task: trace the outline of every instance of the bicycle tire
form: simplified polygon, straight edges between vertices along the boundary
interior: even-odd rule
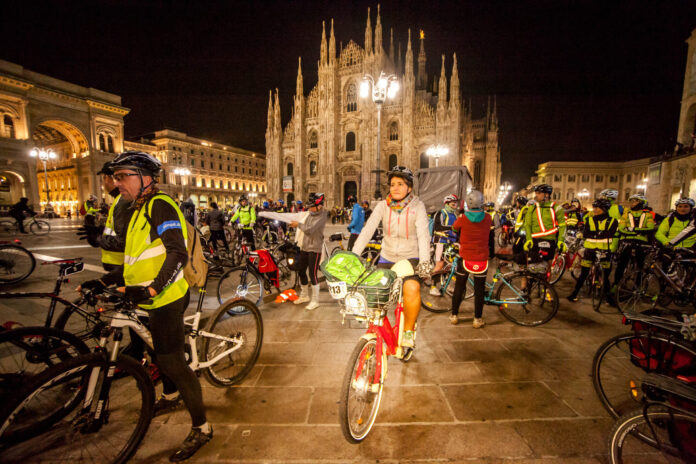
[[[660,455],[678,457],[684,462],[694,462],[696,455],[694,450],[684,450],[677,444],[673,443],[674,439],[671,426],[676,421],[690,424],[690,430],[696,430],[696,416],[676,411],[671,411],[666,408],[647,410],[640,408],[625,414],[618,418],[609,434],[607,444],[610,464],[628,464],[632,462],[658,462]],[[657,459],[648,457],[644,450],[643,442],[657,449],[656,454]],[[630,452],[633,447],[641,447],[641,452],[638,454]],[[658,434],[663,435],[667,442],[662,441]],[[628,448],[629,453],[624,453],[624,448]],[[670,459],[665,462],[672,462]]]
[[[566,267],[566,263],[565,254],[557,254],[552,262],[550,266],[549,282],[552,286],[559,281],[565,273]]]
[[[581,265],[582,257],[576,252],[574,256],[573,261],[570,267],[570,274],[576,282],[579,278],[581,273],[582,266]]]
[[[5,220],[1,221],[0,222],[0,231],[5,234],[16,233],[18,229],[17,228],[16,223],[11,221]]]
[[[369,380],[375,377],[376,363],[376,346],[377,340],[373,338],[361,338],[349,358],[349,362],[343,379],[338,407],[339,421],[344,438],[352,444],[356,444],[365,439],[374,424],[379,408],[383,392],[384,374],[384,366],[380,374],[376,392],[372,391],[374,387]],[[370,404],[367,419],[363,418],[359,407],[361,402]],[[361,390],[355,394],[362,396],[354,399],[352,393],[359,389]],[[360,366],[360,378],[356,378],[356,371]],[[382,366],[386,365],[386,356],[382,361]],[[354,418],[356,412],[360,414]],[[357,407],[357,411],[352,410]]]
[[[9,399],[25,386],[29,379],[49,368],[78,355],[89,353],[89,349],[85,343],[73,334],[54,328],[39,326],[34,327],[22,327],[0,332],[0,398]]]
[[[519,272],[510,276],[502,278],[498,284],[495,295],[495,300],[500,302],[499,309],[505,318],[519,325],[531,327],[544,324],[551,320],[557,313],[559,305],[559,299],[554,287],[545,280],[524,272]],[[522,289],[521,281],[524,277],[528,280],[524,291]]]
[[[261,313],[256,305],[249,301],[240,299],[227,301],[217,309],[214,315],[210,319],[204,331],[223,337],[243,337],[243,348],[237,350],[224,357],[211,366],[203,370],[203,374],[212,385],[219,387],[227,387],[241,382],[249,373],[257,361],[263,343],[263,325]],[[234,342],[215,339],[203,335],[202,346],[203,360],[207,361],[219,355],[220,351],[232,347]],[[221,367],[224,360],[228,360],[227,367]],[[250,349],[244,349],[244,345],[248,345]]]
[[[601,403],[614,419],[636,407],[642,396],[641,381],[647,371],[674,377],[683,374],[693,374],[693,367],[690,369],[675,365],[675,359],[679,360],[683,356],[687,356],[691,359],[696,359],[696,347],[685,342],[675,340],[663,334],[647,331],[622,334],[612,337],[599,347],[594,356],[592,366],[593,385]],[[635,385],[637,396],[631,394],[631,382]]]
[[[361,254],[361,258],[365,259],[368,263],[375,263],[379,258],[382,250],[378,250],[373,248],[366,248]]]
[[[27,417],[35,419],[42,406],[39,400],[44,393],[48,397],[43,401],[50,401],[50,389],[73,388],[86,391],[91,372],[97,367],[103,374],[113,367],[104,353],[97,352],[79,356],[53,367],[36,376],[22,392],[14,402],[4,405],[0,411],[0,442],[7,446],[3,451],[3,457],[14,462],[46,458],[54,461],[58,455],[61,460],[72,462],[86,462],[81,455],[90,446],[101,446],[97,463],[125,463],[136,451],[148,429],[152,418],[154,399],[154,388],[150,376],[138,362],[126,356],[119,356],[114,367],[122,374],[119,378],[112,381],[108,399],[103,406],[94,402],[90,407],[76,408],[55,412],[40,420],[42,427],[34,426],[14,430],[10,428],[13,423]],[[87,422],[93,410],[102,411],[105,421],[101,424]],[[128,426],[132,427],[132,433],[126,430],[123,446],[114,443]],[[128,415],[125,421],[117,420],[122,413]],[[105,456],[108,451],[115,455],[110,459]],[[103,377],[97,381],[98,388],[103,384]],[[131,413],[135,416],[136,420],[130,418]],[[125,400],[121,406],[118,400]]]
[[[217,297],[220,304],[230,299],[245,298],[258,305],[262,303],[265,291],[264,287],[263,278],[254,271],[254,269],[246,266],[237,266],[227,271],[219,280],[217,290]]]
[[[40,236],[47,235],[51,229],[50,225],[47,221],[39,220],[31,222],[29,228],[31,233],[35,235]]]
[[[617,305],[622,313],[641,313],[652,310],[656,307],[661,291],[659,280],[655,274],[643,272],[633,273],[625,273],[617,287],[616,295]]]
[[[18,283],[27,278],[34,270],[36,266],[36,261],[34,255],[22,246],[11,244],[4,244],[0,246],[0,284],[13,284]]]
[[[590,275],[591,278],[590,283],[591,287],[590,288],[591,293],[592,307],[595,312],[599,312],[599,308],[600,308],[604,298],[604,270],[601,265],[593,264],[593,270]]]

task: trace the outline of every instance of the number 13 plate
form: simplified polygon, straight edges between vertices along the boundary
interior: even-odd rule
[[[347,294],[347,287],[346,282],[327,282],[328,286],[329,292],[334,299],[340,299],[344,298]]]

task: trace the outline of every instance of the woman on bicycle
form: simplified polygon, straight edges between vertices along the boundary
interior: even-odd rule
[[[404,331],[402,347],[414,349],[415,343],[415,326],[421,305],[419,277],[423,278],[428,277],[431,269],[430,260],[430,238],[428,218],[425,206],[413,193],[413,172],[404,166],[395,166],[388,174],[389,188],[390,192],[386,199],[378,202],[368,221],[362,230],[352,250],[355,254],[360,255],[381,221],[384,233],[378,267],[388,268],[400,260],[407,259],[413,264],[417,263],[416,270],[417,275],[405,277],[403,287],[404,313]]]
[[[493,222],[491,215],[483,211],[483,194],[479,191],[473,190],[466,195],[467,211],[454,222],[452,229],[460,233],[460,246],[459,251],[461,259],[457,263],[457,277],[452,298],[452,306],[450,322],[455,325],[459,322],[458,313],[462,298],[470,273],[474,275],[475,309],[473,324],[473,328],[480,328],[485,325],[482,316],[489,252],[489,243],[491,239],[490,229]]]

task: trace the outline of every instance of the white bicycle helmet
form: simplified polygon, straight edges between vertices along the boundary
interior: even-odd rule
[[[685,197],[681,198],[675,202],[675,207],[683,204],[687,204],[691,206],[693,208],[695,205],[695,203],[693,199]]]
[[[457,196],[453,194],[451,194],[444,197],[443,202],[445,204],[452,202],[458,202],[459,200]]]
[[[614,200],[614,201],[618,199],[619,192],[617,190],[613,189],[605,189],[600,192],[599,197],[605,197]]]
[[[471,190],[466,197],[466,204],[469,209],[481,209],[484,203],[484,197],[481,191],[475,190]]]

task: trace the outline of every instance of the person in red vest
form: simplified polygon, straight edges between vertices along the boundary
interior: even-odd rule
[[[474,275],[474,288],[475,310],[473,324],[473,328],[482,328],[485,324],[482,317],[484,302],[485,285],[488,265],[490,233],[492,222],[491,216],[483,211],[484,196],[480,191],[473,190],[466,195],[467,211],[456,220],[452,227],[455,232],[459,232],[459,250],[460,258],[457,263],[457,277],[453,294],[450,322],[455,325],[459,323],[458,312],[470,273]]]

